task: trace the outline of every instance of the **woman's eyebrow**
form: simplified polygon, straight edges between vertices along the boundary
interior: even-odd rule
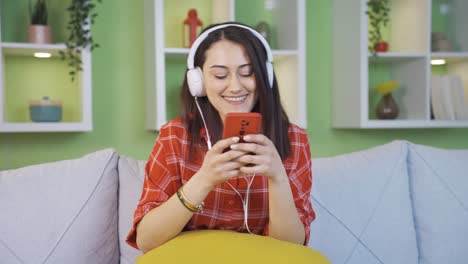
[[[226,69],[229,67],[222,65],[213,65],[209,67],[212,68],[221,68]]]
[[[228,69],[228,67],[224,65],[215,65],[217,64],[210,66],[210,68],[219,68]],[[243,64],[238,67],[238,68],[249,67],[247,66],[252,66],[252,64],[250,63],[245,63],[247,64]]]

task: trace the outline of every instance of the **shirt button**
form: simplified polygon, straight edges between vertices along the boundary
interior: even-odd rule
[[[230,205],[234,205],[234,200],[231,200],[227,203]]]

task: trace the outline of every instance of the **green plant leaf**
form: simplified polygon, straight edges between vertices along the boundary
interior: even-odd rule
[[[66,9],[69,14],[69,20],[67,26],[69,34],[67,38],[66,45],[67,51],[63,53],[62,59],[68,60],[68,66],[72,69],[68,72],[73,82],[77,73],[83,70],[81,57],[82,49],[90,48],[91,51],[99,46],[91,36],[90,24],[94,24],[94,18],[97,18],[97,13],[93,10],[96,6],[93,2],[97,1],[98,3],[102,3],[102,0],[71,0],[70,4]],[[37,0],[41,2],[46,0]]]

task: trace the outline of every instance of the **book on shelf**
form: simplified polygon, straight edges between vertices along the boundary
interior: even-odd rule
[[[468,120],[468,96],[466,93],[461,76],[457,75],[431,75],[431,106],[434,119],[439,120]]]

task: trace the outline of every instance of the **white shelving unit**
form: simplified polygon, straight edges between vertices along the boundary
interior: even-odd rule
[[[333,48],[332,108],[333,128],[447,128],[468,127],[468,120],[434,120],[431,114],[431,75],[435,73],[430,60],[441,58],[447,60],[443,70],[448,74],[457,74],[461,76],[463,81],[465,92],[468,96],[468,34],[462,25],[468,24],[468,18],[465,14],[468,10],[468,1],[462,0],[441,1],[437,0],[390,0],[391,6],[390,19],[385,40],[389,43],[389,51],[384,53],[378,53],[376,58],[368,52],[368,37],[367,0],[335,0],[333,4]],[[381,120],[376,118],[375,111],[378,95],[374,87],[379,81],[394,80],[400,84],[400,88],[392,93],[399,107],[400,113],[396,120]],[[433,16],[438,10],[442,4],[448,4],[443,8],[449,13],[443,14],[443,22],[447,29],[447,34],[453,44],[457,44],[451,52],[431,52],[431,33],[434,29],[437,22]]]
[[[1,25],[1,15],[3,11],[0,9],[0,112],[0,132],[6,132],[10,133],[19,132],[69,132],[92,131],[92,104],[91,71],[91,51],[88,49],[82,51],[82,63],[83,71],[75,79],[76,90],[72,92],[75,96],[74,102],[78,109],[76,115],[80,118],[75,118],[70,122],[66,121],[60,122],[33,122],[22,119],[18,120],[7,118],[7,112],[12,110],[7,108],[7,104],[8,97],[5,93],[19,93],[18,96],[25,96],[15,90],[19,87],[7,87],[7,79],[11,77],[6,74],[8,66],[8,58],[21,59],[19,60],[32,58],[35,52],[47,52],[51,54],[53,59],[59,58],[59,51],[63,51],[67,48],[64,43],[52,44],[39,44],[8,42],[1,41],[1,30],[8,26],[15,26],[11,24],[7,25]],[[67,74],[68,68],[61,72],[56,74],[58,79],[62,80],[71,78]],[[28,111],[28,102],[26,99],[21,107],[23,113]],[[35,75],[41,76],[43,69],[38,66],[34,69]],[[63,105],[63,112],[68,111],[68,105]],[[54,80],[47,80],[48,83],[54,83]],[[43,59],[37,59],[46,62],[47,58]],[[57,87],[62,83],[55,83]],[[65,61],[63,67],[67,67]],[[41,99],[39,98],[29,98],[32,99]],[[40,65],[39,62],[34,65]]]
[[[197,8],[205,27],[215,22],[237,21],[254,26],[241,18],[241,10],[237,10],[238,4],[262,6],[271,16],[271,24],[272,30],[275,34],[275,47],[273,47],[274,67],[280,89],[283,104],[292,122],[306,128],[307,123],[306,110],[306,87],[305,12],[305,0],[215,0],[199,2],[195,2],[188,0],[175,1],[163,0],[145,0],[145,51],[146,57],[147,121],[147,129],[157,130],[172,117],[168,108],[178,105],[178,93],[182,80],[169,84],[169,79],[182,78],[185,73],[186,58],[188,54],[188,48],[182,48],[182,44],[176,41],[168,40],[168,34],[182,36],[182,22],[186,15],[189,8]]]

